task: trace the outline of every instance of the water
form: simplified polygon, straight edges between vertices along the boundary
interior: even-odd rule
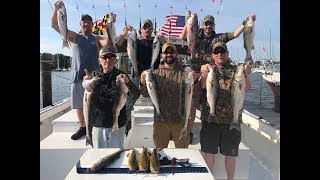
[[[273,109],[274,98],[272,94],[271,90],[269,86],[265,81],[265,80],[261,78],[261,74],[259,73],[252,73],[250,77],[251,79],[251,89],[247,94],[245,100],[250,102],[254,102],[255,103],[260,104],[260,90],[261,92],[261,105],[267,108],[272,109]],[[52,72],[52,96],[53,104],[54,104],[66,98],[70,97],[70,82],[71,72],[69,71],[56,71]],[[41,85],[40,86],[40,110],[42,107],[42,94]],[[40,83],[41,83],[41,79],[40,78]],[[262,81],[262,85],[261,87],[261,83]]]

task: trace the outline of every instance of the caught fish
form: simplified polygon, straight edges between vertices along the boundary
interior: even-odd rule
[[[94,95],[93,90],[97,83],[100,78],[96,77],[93,78],[89,80],[83,80],[82,85],[84,88],[85,89],[83,99],[83,110],[84,118],[86,126],[86,145],[90,144],[93,148],[92,137],[92,130],[94,123],[94,114],[93,110],[95,109],[95,103],[93,103],[92,98],[95,94]]]
[[[109,155],[106,155],[108,156],[102,158],[95,163],[93,165],[90,169],[91,171],[96,172],[100,170],[114,162],[116,160],[120,158],[121,157],[121,153],[127,150],[130,150],[128,149],[120,148],[119,150]]]
[[[181,87],[182,92],[181,95],[184,96],[183,100],[184,116],[183,116],[185,120],[184,123],[184,125],[180,133],[179,140],[181,140],[181,138],[187,135],[187,127],[190,114],[191,102],[192,102],[193,86],[194,81],[193,79],[193,75],[192,71],[190,71],[186,70],[185,76],[181,84],[182,84],[182,89]]]
[[[149,170],[150,163],[149,158],[149,156],[148,149],[144,147],[141,148],[143,148],[141,153],[139,159],[138,165],[139,171],[143,171],[145,172]]]
[[[114,24],[116,20],[116,15],[112,13],[111,15],[108,15],[107,19],[106,30],[108,37],[111,42],[113,47],[116,47],[115,43],[116,33],[115,24]]]
[[[67,40],[67,34],[68,30],[67,25],[67,14],[66,9],[64,4],[62,2],[61,7],[57,12],[57,17],[58,25],[60,33],[61,37],[62,35],[63,43],[62,48],[66,47],[69,48],[70,48]]]
[[[188,49],[191,54],[191,59],[194,60],[195,58],[196,48],[198,36],[198,32],[199,28],[198,23],[198,18],[196,13],[191,13],[191,17],[188,19],[187,24],[187,39]]]
[[[118,122],[118,117],[122,108],[125,106],[127,97],[127,94],[129,90],[124,81],[124,78],[119,78],[118,76],[116,80],[117,90],[118,88],[117,92],[118,92],[117,96],[115,100],[115,102],[112,109],[113,117],[113,121],[112,132],[119,129]]]
[[[136,150],[133,148],[131,148],[129,153],[127,154],[128,160],[128,165],[129,171],[134,171],[138,169],[138,164],[136,154]]]
[[[246,51],[246,57],[244,63],[252,65],[254,63],[252,58],[251,53],[252,49],[254,49],[254,45],[253,42],[255,34],[254,25],[254,21],[251,19],[249,19],[246,23],[246,24],[244,28],[243,35],[244,43],[244,47]]]
[[[239,131],[238,126],[234,126],[237,124],[239,124],[239,119],[238,121],[240,110],[242,109],[244,101],[245,95],[245,88],[246,88],[244,72],[243,73],[244,68],[243,64],[242,64],[237,67],[234,78],[232,82],[231,89],[231,98],[233,113],[233,121],[230,127],[230,130],[234,128],[237,128]]]
[[[160,36],[156,35],[153,42],[153,45],[152,58],[150,69],[154,70],[154,65],[156,62],[158,58],[160,51],[160,42],[159,37]]]
[[[146,76],[146,85],[148,93],[152,102],[155,107],[157,115],[160,116],[161,113],[160,112],[159,98],[157,85],[155,81],[154,76],[151,70],[148,70]]]
[[[215,116],[215,108],[217,96],[218,81],[217,80],[216,75],[214,71],[214,67],[210,66],[207,67],[209,67],[209,71],[206,82],[207,100],[208,103],[210,108],[210,116]]]
[[[159,173],[160,169],[160,159],[158,151],[158,148],[154,148],[152,154],[150,156],[150,169],[151,173],[152,173],[156,174]]]
[[[133,78],[139,78],[139,76],[137,64],[137,33],[135,29],[132,29],[128,36],[127,45],[127,52],[130,60],[133,67],[134,73],[132,75]]]

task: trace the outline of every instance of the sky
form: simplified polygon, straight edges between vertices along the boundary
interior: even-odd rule
[[[154,20],[156,17],[157,29],[161,27],[166,21],[165,17],[170,14],[175,15],[185,15],[186,9],[198,13],[198,19],[202,20],[205,15],[213,15],[215,19],[215,29],[216,33],[232,32],[252,13],[256,13],[254,45],[254,49],[251,53],[255,61],[263,58],[280,60],[280,0],[214,0],[214,4],[211,0],[64,0],[67,13],[67,21],[68,29],[77,32],[81,29],[79,23],[81,14],[90,14],[94,20],[98,20],[111,11],[117,15],[116,28],[117,35],[120,35],[125,25],[125,20],[135,28],[139,28],[139,22],[147,19]],[[73,50],[66,48],[62,48],[62,41],[61,37],[51,26],[51,18],[53,11],[53,7],[56,0],[40,0],[40,53],[47,52],[54,54],[59,53],[66,55],[71,56]],[[243,46],[243,33],[237,38],[228,42],[229,56],[237,61],[241,61],[245,59],[245,50]],[[263,53],[263,46],[265,49],[265,53]]]

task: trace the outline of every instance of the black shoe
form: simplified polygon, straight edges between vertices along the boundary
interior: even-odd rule
[[[77,140],[83,136],[86,135],[86,127],[80,127],[78,131],[74,134],[71,136],[72,141],[73,140]]]
[[[193,135],[194,134],[190,132],[189,134],[190,136],[190,140],[189,144],[192,144]]]

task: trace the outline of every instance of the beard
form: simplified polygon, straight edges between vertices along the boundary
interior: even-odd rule
[[[171,58],[167,58],[164,60],[163,61],[167,64],[172,64],[177,61],[176,60],[176,59],[172,57]]]

